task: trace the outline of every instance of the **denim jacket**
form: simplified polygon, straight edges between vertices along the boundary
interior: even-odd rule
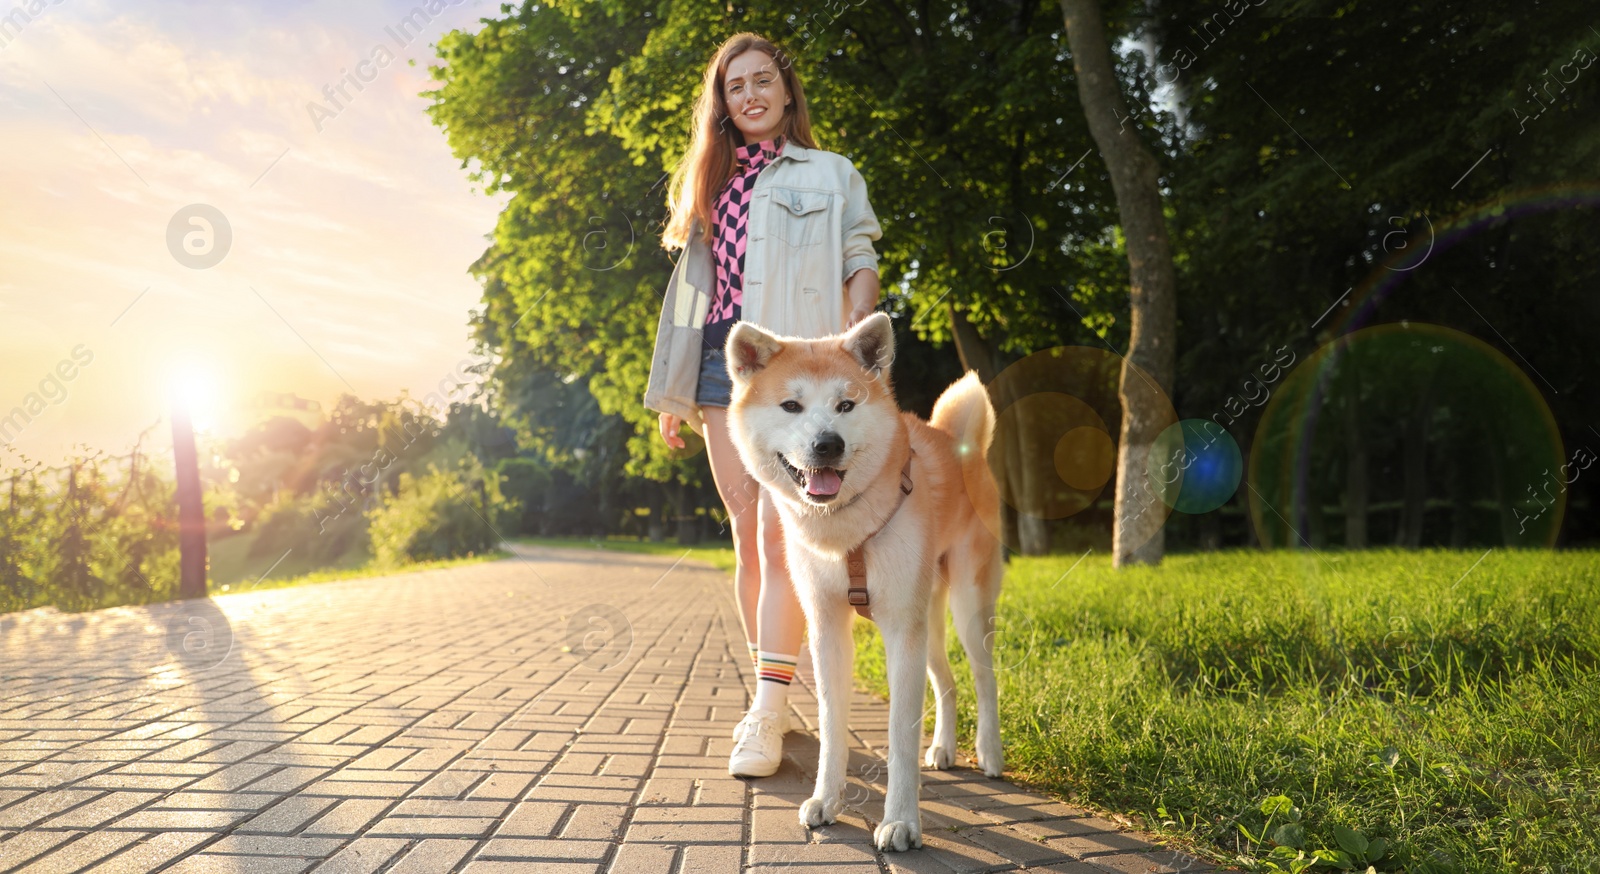
[[[848,312],[844,282],[858,269],[877,269],[878,257],[871,242],[881,237],[881,228],[869,202],[864,181],[848,157],[787,141],[779,155],[757,175],[750,206],[740,318],[783,336],[818,338],[843,331]],[[703,328],[715,284],[715,268],[709,246],[701,240],[698,223],[669,280],[663,302],[644,404],[650,409],[680,416],[697,432],[703,434],[703,421],[695,398],[701,362]]]

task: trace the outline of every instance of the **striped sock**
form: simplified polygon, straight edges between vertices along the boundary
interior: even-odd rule
[[[759,650],[757,644],[747,642],[748,651],[751,663],[755,667],[759,670]]]
[[[792,682],[796,669],[797,655],[758,651],[757,667],[758,679],[776,682],[786,686]]]

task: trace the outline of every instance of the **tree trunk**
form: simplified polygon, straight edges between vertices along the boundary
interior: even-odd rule
[[[957,354],[964,370],[976,370],[981,381],[988,385],[998,376],[998,369],[991,349],[961,311],[952,304],[948,305]]]
[[[1158,184],[1158,164],[1133,130],[1124,130],[1121,120],[1129,114],[1116,80],[1098,0],[1061,0],[1081,102],[1090,130],[1111,176],[1125,238],[1130,271],[1131,333],[1120,382],[1122,406],[1113,537],[1113,566],[1135,563],[1158,563],[1163,555],[1162,513],[1151,511],[1157,499],[1146,475],[1146,461],[1156,438],[1168,422],[1162,414],[1163,398],[1130,365],[1141,370],[1170,396],[1174,380],[1176,307],[1175,273]]]
[[[1351,368],[1344,412],[1344,427],[1346,448],[1345,527],[1345,544],[1347,549],[1365,549],[1368,544],[1368,453],[1361,426],[1361,381],[1351,358],[1346,354],[1346,364]]]
[[[179,597],[185,599],[205,597],[207,593],[207,560],[202,488],[198,468],[197,448],[191,423],[187,411],[175,411],[172,420],[176,490],[178,508],[180,561]]]
[[[1427,445],[1432,408],[1432,378],[1431,373],[1412,410],[1405,419],[1403,455],[1404,459],[1403,483],[1404,497],[1397,539],[1399,545],[1412,549],[1419,548],[1422,540],[1427,498]]]
[[[666,523],[669,512],[664,501],[658,500],[652,504],[647,522],[647,536],[649,541],[655,543],[665,542]]]
[[[1016,515],[1019,552],[1024,555],[1045,555],[1049,553],[1051,544],[1048,521],[1042,517],[1019,511]]]
[[[1507,480],[1509,476],[1507,459],[1504,451],[1505,445],[1501,431],[1493,418],[1486,418],[1483,425],[1488,433],[1488,457],[1493,499],[1497,509],[1502,545],[1511,546],[1519,543],[1520,531],[1516,518],[1515,503],[1517,496],[1510,494]]]

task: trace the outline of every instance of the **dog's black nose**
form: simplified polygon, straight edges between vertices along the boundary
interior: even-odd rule
[[[828,460],[837,459],[844,452],[845,442],[837,433],[825,432],[816,437],[812,445],[812,451],[815,457],[821,460]]]

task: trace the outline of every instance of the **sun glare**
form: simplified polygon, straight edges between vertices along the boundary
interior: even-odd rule
[[[186,362],[172,368],[168,381],[169,402],[174,413],[186,413],[196,431],[208,431],[216,427],[221,409],[220,379],[212,368],[193,362]]]

